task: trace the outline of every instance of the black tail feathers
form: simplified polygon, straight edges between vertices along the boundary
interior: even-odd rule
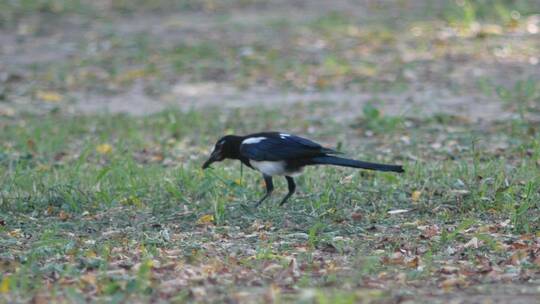
[[[385,171],[401,173],[405,171],[401,165],[391,165],[374,163],[366,162],[338,157],[332,156],[323,156],[321,157],[316,157],[312,159],[314,165],[319,164],[323,164],[341,166],[357,168],[372,170],[381,171]]]

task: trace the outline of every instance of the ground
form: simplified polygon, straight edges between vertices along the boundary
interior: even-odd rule
[[[181,0],[133,1],[19,0],[0,3],[0,302],[166,302],[447,303],[537,303],[540,293],[540,137],[540,5],[534,1],[421,1],[403,0],[379,1]],[[309,168],[298,180],[298,193],[282,208],[277,204],[286,191],[286,181],[277,179],[275,196],[256,210],[252,206],[265,191],[260,175],[230,160],[205,171],[200,168],[216,140],[225,133],[243,134],[272,129],[302,135],[362,160],[404,164],[405,174],[369,172],[329,167]]]

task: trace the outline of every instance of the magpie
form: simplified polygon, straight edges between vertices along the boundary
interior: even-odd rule
[[[285,133],[275,132],[263,132],[244,136],[226,135],[217,141],[209,158],[203,165],[203,169],[208,168],[212,163],[228,159],[240,160],[243,164],[262,173],[266,187],[266,194],[256,203],[255,208],[269,197],[274,189],[272,176],[285,176],[288,186],[288,194],[281,200],[280,207],[295,193],[296,186],[293,177],[299,175],[305,166],[316,165],[331,165],[381,171],[404,172],[403,166],[373,163],[338,157],[339,152],[332,149],[326,148],[317,143],[305,138]]]

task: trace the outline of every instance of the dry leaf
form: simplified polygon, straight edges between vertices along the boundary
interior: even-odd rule
[[[430,239],[439,234],[440,232],[440,230],[438,226],[436,225],[429,225],[424,226],[418,226],[417,228],[422,231],[421,237],[426,239]]]
[[[101,144],[96,147],[96,152],[98,152],[100,154],[107,154],[111,153],[113,148],[112,147],[110,144],[108,144],[104,143],[106,144]]]
[[[88,273],[82,276],[81,276],[80,280],[85,283],[92,286],[95,286],[97,282],[97,277],[95,273]]]
[[[411,199],[413,203],[414,203],[418,202],[422,194],[422,192],[417,190],[415,191],[413,191],[411,195]]]
[[[7,233],[12,237],[16,237],[14,238],[20,237],[22,236],[21,229],[15,229]]]
[[[211,214],[207,214],[205,215],[204,215],[197,220],[197,224],[204,225],[213,223],[214,219],[214,216]]]
[[[388,214],[394,215],[392,214],[398,214],[410,212],[410,210],[406,209],[395,209],[397,210],[392,210],[388,211]]]
[[[264,302],[267,303],[275,303],[280,301],[277,301],[281,292],[280,288],[275,284],[271,284],[269,288],[266,291],[263,296],[264,298]]]
[[[406,266],[410,268],[418,268],[419,264],[420,264],[420,260],[418,256],[415,256],[415,257],[407,259],[405,262],[406,262]]]
[[[361,221],[363,217],[362,213],[358,212],[354,212],[351,214],[351,218],[355,221]]]
[[[439,285],[439,286],[445,289],[449,289],[455,287],[465,286],[466,284],[465,280],[461,277],[452,277],[442,281]]]
[[[298,265],[295,258],[292,258],[289,264],[288,268],[288,272],[292,277],[296,277],[295,278],[300,276],[300,272],[298,266]]]
[[[10,286],[11,276],[5,276],[1,282],[0,283],[0,293],[1,293],[5,294],[9,292]]]
[[[70,218],[70,215],[64,211],[63,210],[59,213],[58,217],[60,220],[65,221]]]
[[[524,242],[525,241],[519,240],[511,244],[511,248],[512,247],[515,249],[526,249],[530,246],[528,245]]]
[[[442,266],[439,271],[443,274],[453,274],[458,272],[459,270],[459,268],[458,267],[445,265],[446,266]]]
[[[349,175],[340,180],[340,184],[349,184],[351,183],[354,176],[353,175]]]
[[[464,245],[464,248],[473,248],[477,249],[479,246],[479,239],[478,241],[477,237],[473,237],[471,240]]]
[[[11,108],[7,107],[0,107],[0,116],[11,117],[13,117],[15,114],[15,110]]]
[[[276,263],[271,263],[263,269],[263,273],[273,273],[277,271],[277,270],[281,270],[283,267],[280,265]]]
[[[394,252],[391,256],[385,256],[381,259],[382,263],[386,264],[395,265],[403,265],[405,257],[404,256],[402,252],[396,251],[398,252]]]
[[[511,256],[510,261],[510,263],[513,265],[519,265],[528,258],[528,254],[526,250],[518,250]]]
[[[56,92],[52,91],[44,91],[40,90],[36,92],[36,98],[40,99],[43,101],[53,103],[57,103],[63,100],[63,96]]]

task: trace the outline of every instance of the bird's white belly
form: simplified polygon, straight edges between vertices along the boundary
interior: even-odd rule
[[[250,164],[256,169],[266,175],[272,176],[279,175],[296,176],[300,174],[302,170],[296,171],[286,171],[286,165],[285,161],[259,161],[249,160]]]
[[[286,173],[285,166],[285,162],[283,161],[259,161],[249,160],[250,164],[256,169],[266,175],[272,176],[275,175],[283,175]]]

